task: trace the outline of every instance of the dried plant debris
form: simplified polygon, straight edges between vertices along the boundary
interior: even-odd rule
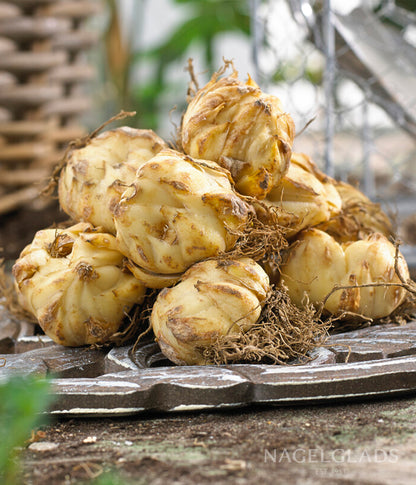
[[[309,360],[308,353],[316,347],[324,343],[328,335],[328,331],[331,326],[331,320],[321,320],[317,311],[309,302],[305,302],[302,308],[295,306],[291,301],[285,288],[279,288],[273,287],[265,302],[258,322],[244,333],[232,334],[216,337],[210,345],[203,349],[203,354],[207,362],[218,364],[250,363],[287,364],[294,360],[305,362]]]
[[[280,224],[281,215],[284,209],[277,207],[270,206],[261,201],[246,196],[245,200],[250,203],[253,209],[250,213],[247,222],[243,228],[232,231],[229,227],[228,230],[238,237],[233,249],[221,256],[223,256],[231,259],[241,257],[249,257],[262,264],[268,262],[273,263],[280,262],[280,252],[288,247],[288,242],[286,238],[287,228]]]
[[[117,347],[134,344],[132,351],[134,352],[138,345],[142,343],[145,336],[151,334],[150,317],[154,302],[159,291],[152,289],[148,289],[143,301],[140,305],[136,305],[125,318],[123,323],[117,332],[113,334],[103,346],[113,346]]]
[[[329,234],[339,242],[349,242],[355,240],[365,239],[369,235],[376,232],[380,233],[389,238],[394,236],[393,224],[389,217],[381,208],[380,204],[374,203],[355,187],[344,182],[336,181],[335,186],[342,200],[342,209],[340,213],[333,216],[330,220],[319,225],[317,227]]]

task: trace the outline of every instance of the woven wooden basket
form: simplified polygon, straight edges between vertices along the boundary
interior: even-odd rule
[[[100,11],[102,6],[100,0],[12,0],[0,2],[0,215],[7,213],[23,205],[31,204],[37,201],[42,182],[48,178],[52,168],[60,159],[67,142],[84,134],[84,130],[80,125],[80,115],[91,106],[90,100],[84,93],[85,83],[94,76],[94,69],[86,63],[85,52],[98,41],[97,34],[88,29],[88,18]]]

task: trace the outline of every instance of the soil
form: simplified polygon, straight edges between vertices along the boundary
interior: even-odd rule
[[[53,201],[47,205],[41,208],[31,207],[20,209],[0,216],[1,220],[0,229],[0,256],[7,260],[13,261],[17,258],[24,247],[32,241],[34,236],[37,231],[48,227],[68,219],[68,216],[59,209],[57,201]]]
[[[36,485],[55,484],[93,483],[96,476],[101,484],[150,484],[154,485],[179,484],[228,484],[249,485],[259,483],[266,484],[320,484],[350,485],[413,484],[416,476],[416,399],[411,397],[392,400],[350,403],[343,405],[276,408],[253,407],[225,412],[210,412],[171,414],[142,414],[134,417],[58,420],[41,429],[21,455],[25,483]]]

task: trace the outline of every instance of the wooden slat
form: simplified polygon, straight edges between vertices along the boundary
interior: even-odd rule
[[[50,4],[56,1],[57,0],[13,0],[14,4],[22,8],[28,8],[39,7],[45,5]]]
[[[50,173],[50,171],[44,168],[37,169],[28,169],[6,170],[0,169],[0,185],[7,187],[15,187],[19,186],[30,185],[36,182],[46,179]]]
[[[48,140],[59,144],[68,142],[82,137],[86,135],[86,130],[78,126],[66,126],[64,127],[58,127],[48,132],[45,136]]]
[[[12,120],[12,113],[8,110],[7,109],[0,106],[0,123],[2,122],[9,121],[11,118]]]
[[[42,113],[46,116],[55,115],[66,116],[77,115],[91,108],[92,103],[90,99],[86,97],[72,97],[53,101],[47,104],[42,108]]]
[[[14,85],[3,88],[0,92],[0,101],[4,106],[34,107],[43,105],[43,104],[60,98],[63,94],[63,86],[57,84],[55,85],[45,85],[27,84],[25,85]]]
[[[28,137],[32,137],[40,135],[47,130],[51,128],[51,123],[42,121],[10,121],[6,122],[0,122],[0,135],[3,135],[7,137],[18,137],[23,138]]]
[[[74,31],[60,34],[54,37],[51,41],[51,43],[54,48],[63,49],[71,51],[76,51],[89,48],[94,45],[98,42],[99,37],[98,33],[90,31],[81,31]]]
[[[40,168],[49,170],[57,164],[62,159],[65,152],[65,147],[61,148],[55,146],[54,145],[52,149],[43,156],[36,159],[29,166],[34,169],[38,169]],[[50,143],[50,140],[45,140],[44,143]]]
[[[39,193],[39,189],[31,186],[0,197],[0,214],[4,214],[13,210],[20,206],[25,205],[29,203],[38,197]]]
[[[6,2],[1,2],[0,0],[0,21],[7,20],[18,16],[21,15],[21,10],[15,5],[10,4],[12,3]]]
[[[10,38],[17,41],[23,41],[49,38],[54,35],[70,30],[71,26],[71,22],[66,19],[59,19],[51,17],[19,17],[0,22],[0,35]]]
[[[8,53],[13,52],[17,50],[17,46],[15,42],[10,39],[4,37],[0,37],[0,54],[2,55]]]
[[[0,69],[9,71],[13,73],[28,73],[44,71],[53,67],[65,64],[68,59],[67,53],[63,51],[56,51],[54,52],[14,52],[0,56]]]
[[[52,147],[47,145],[45,142],[33,142],[31,143],[28,142],[24,143],[9,144],[3,147],[0,151],[0,162],[13,164],[17,162],[21,162],[28,161],[48,155],[51,151]]]
[[[55,2],[45,9],[48,14],[58,17],[69,17],[75,19],[80,19],[88,17],[101,11],[103,7],[100,1],[94,0],[77,0],[73,1],[65,0],[67,1]]]
[[[15,85],[17,81],[15,77],[10,73],[6,71],[0,71],[0,87],[1,89],[9,87]]]
[[[85,81],[89,80],[93,78],[95,74],[95,69],[91,66],[84,64],[71,64],[69,65],[64,65],[56,67],[52,69],[48,72],[48,79],[52,81],[67,83]]]

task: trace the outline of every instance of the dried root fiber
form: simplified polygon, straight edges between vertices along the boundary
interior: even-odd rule
[[[330,321],[324,322],[317,317],[317,313],[313,306],[307,302],[302,309],[294,306],[291,302],[285,289],[273,287],[263,307],[259,321],[246,332],[239,334],[230,334],[216,338],[209,347],[202,349],[207,362],[217,364],[250,363],[287,364],[295,359],[308,361],[308,352],[316,347],[323,344],[328,334],[328,330],[331,325]]]

